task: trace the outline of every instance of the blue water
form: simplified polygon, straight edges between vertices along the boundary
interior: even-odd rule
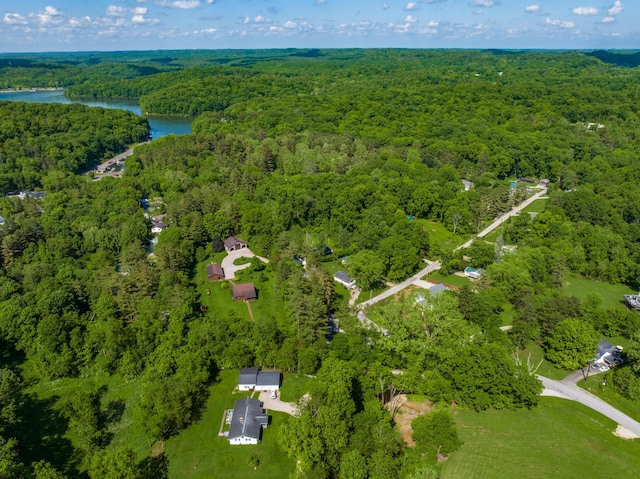
[[[17,101],[51,103],[62,103],[67,104],[78,103],[90,106],[108,108],[116,108],[130,111],[140,116],[144,116],[148,119],[151,130],[152,138],[156,139],[169,134],[174,134],[178,135],[191,133],[191,125],[193,117],[170,116],[154,115],[143,115],[136,100],[110,99],[104,99],[99,101],[70,99],[64,96],[63,90],[39,90],[37,91],[0,92],[0,101]]]

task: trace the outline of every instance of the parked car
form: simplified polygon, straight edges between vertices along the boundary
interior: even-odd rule
[[[276,390],[272,390],[270,394],[270,399],[276,399],[277,397],[277,392]]]

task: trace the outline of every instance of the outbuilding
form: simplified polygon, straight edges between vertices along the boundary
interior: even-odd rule
[[[224,274],[221,265],[215,263],[211,263],[207,265],[207,275],[209,281],[218,281],[224,279]]]
[[[253,301],[257,299],[257,293],[255,288],[254,283],[247,283],[243,284],[234,284],[232,290],[233,299],[237,301],[243,300],[244,301]]]

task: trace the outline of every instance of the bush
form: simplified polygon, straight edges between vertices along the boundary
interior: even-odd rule
[[[258,456],[254,453],[253,453],[249,455],[247,459],[247,463],[250,467],[254,467],[254,468],[258,466],[260,462]]]

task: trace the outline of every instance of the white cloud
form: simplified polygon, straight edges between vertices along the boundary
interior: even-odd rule
[[[170,7],[184,9],[189,9],[196,8],[200,6],[200,1],[198,0],[180,0],[182,1],[177,1],[171,2]]]
[[[290,20],[286,22],[285,22],[283,26],[287,29],[293,29],[297,27],[297,23]]]
[[[613,16],[617,15],[623,11],[624,9],[624,5],[621,1],[617,0],[616,0],[614,4],[611,8],[608,9],[608,16]]]
[[[417,6],[418,5],[414,2],[410,2],[406,4],[405,9],[409,11],[415,9]]]
[[[598,9],[594,7],[577,7],[572,10],[574,14],[579,15],[587,16],[596,15],[599,13]]]
[[[537,4],[533,4],[525,7],[525,12],[532,13],[536,13],[541,11],[541,6]]]
[[[322,5],[327,3],[327,0],[315,0],[314,4]]]
[[[439,26],[439,22],[431,20],[427,24],[428,27],[434,28]]]
[[[3,18],[3,22],[6,24],[12,25],[23,24],[27,24],[27,19],[21,15],[17,13],[5,13],[4,17]]]
[[[261,15],[259,15],[254,18],[254,22],[259,23],[261,23],[265,21],[267,19]]]
[[[148,10],[147,7],[136,7],[134,10],[134,14],[137,15],[144,15],[146,14]]]
[[[571,29],[575,27],[575,23],[568,21],[562,21],[557,19],[553,20],[549,18],[547,18],[545,22],[546,25],[555,26],[562,28],[569,29]]]
[[[250,21],[250,17],[246,16],[245,17],[243,21],[244,24],[246,24],[250,23],[251,19]]]
[[[475,0],[474,2],[469,5],[473,6],[489,8],[495,6],[497,3],[497,1],[491,0]]]
[[[132,20],[133,23],[145,23],[145,20],[144,15],[134,15],[131,20]]]
[[[127,9],[124,7],[112,5],[109,5],[106,10],[106,16],[113,17],[121,17],[126,15]]]
[[[62,21],[62,12],[58,11],[55,7],[50,6],[46,6],[43,13],[34,14],[30,14],[30,17],[34,17],[37,23],[41,26],[46,26],[60,24]]]
[[[407,15],[405,19],[405,22],[410,23],[416,23],[418,20],[412,16],[411,15]]]
[[[615,17],[611,16],[606,16],[602,18],[601,23],[611,23],[615,21]]]
[[[85,17],[77,18],[71,18],[69,21],[70,26],[73,27],[83,27],[88,26],[92,24],[91,18],[88,16],[83,16]]]

